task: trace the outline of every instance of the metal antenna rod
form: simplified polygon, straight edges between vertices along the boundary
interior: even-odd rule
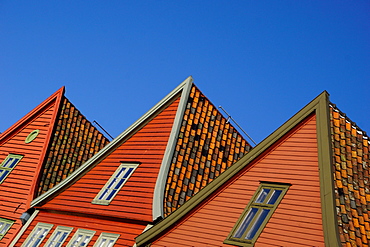
[[[96,121],[94,119],[93,123],[94,123],[100,127],[112,140],[114,139],[100,124]]]
[[[248,135],[236,121],[232,118],[230,114],[228,114],[224,108],[220,105],[219,108],[223,110],[226,115],[228,116],[227,120],[227,124],[228,123],[230,119],[234,122],[241,131],[255,144],[253,145],[257,145],[257,143]]]

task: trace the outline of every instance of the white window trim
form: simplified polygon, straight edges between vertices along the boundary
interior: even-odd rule
[[[68,241],[67,247],[77,247],[81,245],[73,245],[73,242],[78,239],[78,235],[82,235],[84,237],[89,237],[91,238],[87,241],[85,246],[88,246],[88,244],[92,239],[96,232],[96,231],[89,230],[83,229],[78,229],[73,236],[69,242]],[[79,244],[81,244],[80,242]]]
[[[53,225],[54,224],[41,223],[40,221],[33,229],[31,233],[29,235],[26,240],[22,245],[22,247],[35,247],[39,246],[50,231],[52,229]],[[37,233],[37,231],[38,228],[41,228],[42,230],[46,230],[46,232],[44,236],[43,236],[38,244],[36,244],[36,240],[40,238],[37,237],[41,234]],[[38,238],[35,238],[36,237]]]
[[[0,178],[4,172],[7,171],[8,171],[8,173],[5,177],[0,180],[0,185],[7,177],[17,165],[23,157],[23,155],[11,154],[9,154],[0,165]],[[5,166],[10,158],[11,159],[13,158],[18,159],[18,160],[12,168]]]
[[[73,229],[73,227],[59,226],[57,226],[57,227],[49,238],[45,245],[45,247],[53,247],[57,244],[59,243],[61,247],[66,240]],[[67,234],[64,239],[60,242],[52,242],[56,240],[53,239],[57,234],[59,231],[61,234],[66,233],[68,233]],[[58,240],[59,241],[60,237]]]
[[[95,243],[93,247],[110,247],[114,245],[120,236],[119,234],[108,233],[102,232],[99,237]],[[101,241],[105,239],[109,240],[113,240],[114,241],[112,245],[101,245]]]
[[[121,189],[135,171],[139,164],[135,163],[124,163],[119,166],[111,177],[107,182],[96,196],[92,202],[94,204],[107,205],[111,204],[110,203]],[[131,172],[122,184],[116,189],[116,193],[108,200],[103,199],[99,199],[103,194],[106,190],[109,190],[109,185],[116,180],[116,178],[120,172],[122,168],[133,168],[132,172]],[[126,173],[125,171],[122,175]]]
[[[14,221],[13,220],[9,220],[4,218],[0,218],[0,223],[2,223],[4,224],[0,226],[0,240],[4,237],[14,223]],[[8,227],[7,228],[5,227],[8,223]],[[4,230],[5,228],[5,232]],[[4,233],[1,233],[2,232]]]

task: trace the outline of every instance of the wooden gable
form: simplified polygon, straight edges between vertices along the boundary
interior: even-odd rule
[[[285,246],[338,246],[339,238],[334,197],[335,192],[332,178],[330,125],[328,93],[324,92],[227,170],[181,207],[168,217],[137,237],[136,242],[138,246],[144,246],[150,243],[154,246],[170,246],[176,243],[182,246],[229,246],[236,242],[225,241],[254,194],[260,183],[282,183],[291,185],[257,239],[254,246],[268,246],[274,244]],[[244,244],[239,246],[253,246]]]
[[[116,148],[72,185],[41,207],[44,210],[58,210],[78,213],[82,213],[109,216],[107,217],[125,218],[148,222],[152,222],[152,205],[153,193],[157,176],[166,147],[180,98],[178,97],[173,102],[154,117],[138,130],[122,142]],[[95,197],[110,178],[120,164],[130,162],[138,163],[139,165],[126,184],[118,193],[112,202],[108,205],[103,205],[91,204]]]
[[[64,87],[55,93],[32,111],[6,131],[0,137],[0,160],[2,161],[10,154],[18,154],[24,156],[4,181],[0,185],[0,196],[1,200],[0,207],[0,217],[14,221],[14,224],[0,242],[0,244],[6,245],[21,227],[21,223],[20,219],[21,214],[28,210],[33,195],[32,191],[35,185],[38,172],[43,162],[43,158],[47,148],[52,130],[54,121],[56,117],[58,109],[58,105],[64,92]],[[24,143],[27,137],[33,130],[40,130],[37,136],[31,143]]]
[[[167,214],[177,208],[230,166],[233,162],[237,160],[250,150],[250,145],[244,139],[197,88],[189,77],[147,113],[64,181],[33,201],[32,206],[40,211],[30,223],[30,228],[39,222],[47,223],[45,218],[40,218],[43,212],[54,212],[60,214],[79,216],[81,221],[106,219],[115,222],[135,224],[142,231],[158,217],[164,216],[164,207]],[[103,205],[96,203],[95,197],[115,172],[118,167],[126,163],[134,163],[138,164],[137,168],[113,199]],[[121,236],[117,243],[123,245],[128,238],[133,246],[137,231],[121,231]],[[24,233],[14,243],[19,244],[31,230],[26,225],[23,229]],[[81,222],[70,221],[67,226],[76,228]],[[103,224],[99,231],[114,231]],[[183,167],[180,173],[178,166]],[[54,222],[58,224],[66,224],[62,222]]]
[[[292,184],[274,214],[258,239],[255,245],[265,245],[278,244],[282,246],[292,245],[297,246],[324,246],[324,241],[321,218],[320,184],[319,180],[316,129],[316,120],[314,115],[302,122],[293,132],[283,137],[274,145],[244,169],[235,177],[226,182],[215,194],[211,199],[201,203],[195,211],[182,221],[177,222],[177,226],[153,242],[151,246],[170,246],[176,244],[183,246],[204,246],[208,245],[217,246],[231,246],[223,243],[245,208],[248,204],[262,180],[274,183],[287,183]]]
[[[10,153],[24,156],[0,185],[0,197],[2,202],[0,204],[0,218],[15,221],[10,229],[0,241],[0,245],[4,243],[6,247],[9,242],[15,235],[21,227],[21,223],[20,216],[28,210],[31,202],[39,191],[44,191],[51,188],[75,170],[78,166],[104,146],[108,141],[102,134],[97,131],[69,101],[64,95],[64,86],[7,130],[0,137],[0,159],[1,163]],[[79,140],[80,148],[76,151],[83,151],[89,154],[85,157],[79,158],[73,162],[67,159],[67,157],[74,157],[75,150],[71,151],[71,148],[67,145],[72,141],[67,138],[72,136],[78,136],[83,140]],[[80,125],[82,130],[85,126],[89,126],[84,132],[76,130],[72,125]],[[67,141],[68,139],[68,144],[59,146],[55,149],[56,144]],[[58,161],[49,161],[51,156],[57,157]],[[48,176],[58,177],[56,179],[47,180]],[[53,176],[53,172],[57,172],[59,176]],[[60,128],[63,132],[69,134],[60,134]],[[98,136],[94,139],[88,135]],[[84,123],[79,123],[78,118]],[[43,171],[48,167],[49,171]],[[72,166],[68,170],[67,166]],[[68,115],[69,110],[72,114]],[[36,137],[32,140],[31,136]]]

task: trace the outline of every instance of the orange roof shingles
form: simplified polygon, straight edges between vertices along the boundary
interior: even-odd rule
[[[61,109],[56,120],[56,124],[50,147],[48,151],[46,160],[44,164],[37,195],[41,195],[64,179],[100,150],[109,142],[81,113],[65,96],[62,101]]]
[[[244,139],[236,130],[221,114],[216,108],[200,91],[194,84],[193,84],[189,97],[181,125],[180,131],[169,172],[167,179],[164,206],[164,215],[168,215],[179,207],[239,159],[250,150],[251,146]]]
[[[340,238],[343,246],[368,246],[370,242],[370,187],[369,168],[370,164],[369,155],[369,138],[364,131],[360,129],[344,114],[337,109],[335,105],[331,105],[330,109],[332,138],[333,146],[333,175],[335,182],[334,184],[335,188],[337,215]]]

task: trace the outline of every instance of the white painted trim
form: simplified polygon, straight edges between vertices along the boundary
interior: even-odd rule
[[[23,225],[21,229],[13,240],[10,244],[9,247],[14,247],[14,246],[18,241],[23,234],[34,219],[37,215],[39,212],[39,210],[35,210],[35,211],[31,216],[26,223],[26,224]]]
[[[81,166],[77,169],[69,176],[60,183],[49,190],[45,193],[34,199],[31,203],[30,207],[34,207],[40,204],[48,198],[51,197],[60,190],[62,190],[62,188],[71,184],[86,172],[96,164],[99,159],[112,149],[115,149],[117,144],[122,140],[128,136],[134,130],[147,120],[149,117],[166,104],[169,100],[183,89],[187,85],[188,81],[192,81],[192,77],[190,76],[183,82],[158,103],[153,107],[145,114],[129,127],[122,133],[108,144],[96,154],[87,161]]]
[[[34,247],[34,245],[38,239],[42,239],[41,240],[37,245],[36,247],[40,246],[40,245],[44,240],[49,233],[53,227],[54,225],[52,224],[40,222],[39,221],[33,229],[32,229],[31,233],[27,236],[26,240],[22,243],[21,247],[28,247],[30,242]],[[46,235],[44,236],[37,231],[38,228],[40,228],[47,231]],[[41,238],[38,238],[38,236],[41,236]],[[34,238],[35,237],[37,238]]]
[[[163,208],[165,188],[169,169],[172,161],[172,157],[176,146],[177,140],[178,135],[181,127],[181,124],[190,92],[193,82],[193,78],[190,76],[183,82],[184,86],[181,96],[180,102],[178,107],[173,125],[162,162],[157,178],[155,187],[153,195],[152,212],[153,221],[159,217],[164,217],[164,208]]]

